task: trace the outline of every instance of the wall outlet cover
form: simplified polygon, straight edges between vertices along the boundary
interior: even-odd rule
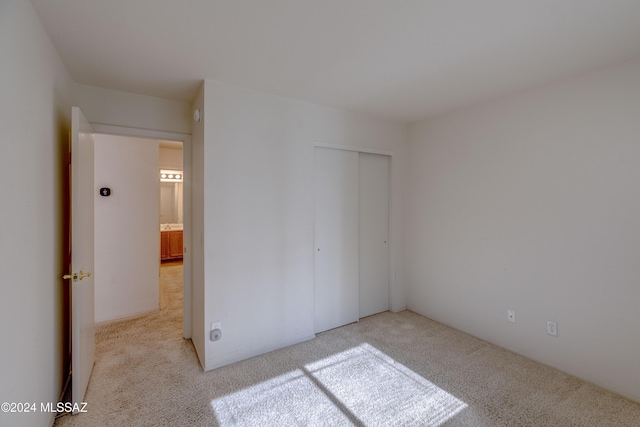
[[[547,321],[547,334],[554,336],[558,336],[558,329],[557,322],[549,321]]]

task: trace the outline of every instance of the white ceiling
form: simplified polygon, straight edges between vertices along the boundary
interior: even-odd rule
[[[75,82],[178,100],[191,101],[202,79],[208,79],[311,102],[370,113],[404,121],[413,121],[612,63],[640,56],[640,0],[52,0],[31,0],[34,7]]]

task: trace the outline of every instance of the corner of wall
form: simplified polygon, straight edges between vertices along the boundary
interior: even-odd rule
[[[191,158],[186,160],[190,162],[191,170],[191,198],[192,202],[191,221],[191,245],[192,249],[191,260],[192,265],[191,314],[191,338],[203,369],[207,371],[206,360],[205,312],[205,280],[204,209],[204,179],[205,175],[204,164],[205,134],[206,115],[204,106],[205,98],[205,81],[200,87],[190,107],[190,111],[200,108],[201,114],[200,122],[192,121]]]

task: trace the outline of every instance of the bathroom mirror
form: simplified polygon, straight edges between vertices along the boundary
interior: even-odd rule
[[[160,193],[160,223],[161,229],[181,229],[183,222],[183,208],[182,204],[183,196],[183,158],[182,143],[178,143],[171,141],[160,141],[159,148],[158,176]]]
[[[183,223],[183,213],[182,202],[183,182],[160,182],[160,224],[177,223]]]

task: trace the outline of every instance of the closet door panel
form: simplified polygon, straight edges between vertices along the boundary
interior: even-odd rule
[[[389,156],[365,153],[359,153],[359,291],[359,317],[361,318],[385,311],[389,309]]]
[[[314,152],[314,233],[315,247],[314,286],[315,332],[321,332],[357,321],[359,317],[359,259],[358,224],[359,220],[358,191],[358,152],[315,147]]]

